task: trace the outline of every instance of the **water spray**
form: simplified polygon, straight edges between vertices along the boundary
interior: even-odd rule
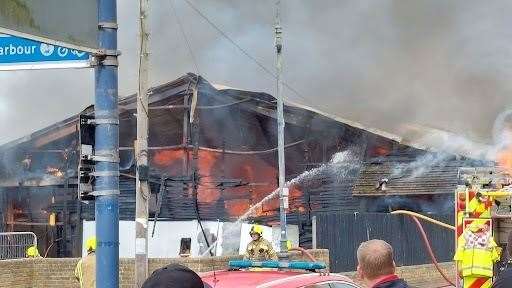
[[[306,183],[312,180],[319,175],[328,172],[335,175],[340,179],[347,175],[349,171],[358,167],[359,167],[360,163],[354,163],[353,160],[352,153],[349,149],[345,151],[339,152],[334,154],[329,162],[321,165],[321,166],[306,171],[286,182],[284,186],[290,188],[300,184]],[[273,191],[257,203],[251,207],[235,221],[233,227],[234,227],[246,220],[258,210],[264,204],[275,198],[275,197],[279,195],[279,188]],[[201,254],[202,257],[206,256],[209,252],[216,245],[217,241],[216,241],[211,244],[210,248]],[[226,229],[225,233],[231,232],[234,228]],[[342,167],[346,169],[339,169]]]

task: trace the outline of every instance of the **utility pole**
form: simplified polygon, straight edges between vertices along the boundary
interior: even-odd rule
[[[136,226],[135,253],[135,287],[141,287],[148,275],[148,202],[150,195],[149,183],[148,148],[148,95],[149,37],[149,0],[140,0],[140,39],[139,80],[139,88],[137,98],[137,139],[135,145],[136,161],[137,165],[136,174]]]
[[[99,29],[98,40],[100,49],[103,52],[95,69],[95,121],[96,125],[95,134],[95,175],[96,179],[94,183],[96,232],[97,243],[96,258],[96,285],[100,288],[119,288],[119,204],[118,200],[119,190],[119,137],[118,96],[118,76],[117,25],[116,0],[98,0]]]
[[[286,211],[288,204],[288,189],[285,185],[285,171],[284,136],[284,129],[285,125],[283,107],[282,83],[281,79],[282,67],[282,28],[280,22],[280,0],[276,0],[276,14],[275,33],[276,63],[277,97],[277,111],[278,133],[278,154],[279,176],[280,219],[280,228],[281,232],[280,239],[280,254],[283,255],[288,251],[287,246]]]

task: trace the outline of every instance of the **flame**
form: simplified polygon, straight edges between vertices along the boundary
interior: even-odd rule
[[[374,157],[386,156],[390,154],[392,149],[389,147],[382,145],[375,147],[370,151],[369,156]]]
[[[499,167],[504,169],[507,173],[512,173],[512,146],[507,146],[506,148],[498,152],[496,159],[497,162]]]
[[[210,151],[200,150],[198,154],[197,164],[200,181],[197,192],[198,202],[205,204],[212,204],[222,200],[227,213],[230,217],[238,217],[242,215],[251,207],[277,188],[277,169],[272,165],[272,161],[266,162],[258,155],[235,155],[227,154],[223,156],[222,153]],[[161,150],[156,152],[150,157],[152,165],[169,174],[183,176],[188,174],[184,165],[187,154],[185,150]],[[275,215],[279,207],[279,199],[275,198],[262,206],[253,216]],[[296,187],[290,187],[290,210],[300,211],[304,210],[299,201],[291,201],[302,196],[302,191]],[[223,179],[238,179],[251,184],[238,187],[227,187],[223,189],[217,188],[218,180]],[[192,165],[192,153],[190,152],[189,170]],[[192,189],[189,189],[189,196],[192,197]]]
[[[182,162],[185,156],[185,155],[184,151],[180,150],[160,150],[162,151],[158,151],[153,155],[152,155],[151,159],[153,163],[161,168],[167,168],[175,162]]]
[[[46,169],[47,174],[49,174],[55,177],[59,177],[59,178],[64,176],[64,173],[60,170],[59,169],[54,167],[48,166]]]
[[[228,212],[229,210],[230,215],[235,216],[233,215],[239,216],[245,213],[250,207],[250,205],[249,200],[245,199],[238,199],[236,200],[230,200],[225,202],[225,207]]]

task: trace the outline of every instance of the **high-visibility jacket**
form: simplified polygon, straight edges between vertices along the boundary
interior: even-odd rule
[[[81,288],[96,288],[96,258],[94,252],[90,252],[87,256],[83,258],[77,263],[74,273],[76,277],[80,283]]]
[[[276,260],[278,259],[277,254],[273,248],[271,243],[262,237],[257,240],[252,240],[247,246],[246,251],[244,255],[244,259],[252,260],[255,261]]]
[[[458,261],[459,269],[463,277],[472,276],[489,277],[493,277],[493,264],[499,260],[501,249],[498,247],[490,233],[476,234],[468,230],[464,232],[463,236],[459,242],[458,245],[454,260]]]

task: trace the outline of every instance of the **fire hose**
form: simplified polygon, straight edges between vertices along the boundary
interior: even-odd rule
[[[419,218],[440,226],[450,229],[455,230],[455,227],[420,214],[414,212],[402,210],[392,211],[391,214],[401,214],[408,215],[413,221],[416,225],[422,237],[423,242],[431,259],[432,262],[436,268],[436,269],[447,282],[451,285],[456,286],[456,285],[444,272],[439,265],[431,246],[427,235],[422,225],[418,219]]]
[[[303,256],[305,256],[312,262],[316,262],[316,260],[308,251],[301,247],[293,247],[287,250],[290,251],[297,251],[301,252]]]
[[[437,220],[431,218],[415,212],[404,210],[397,210],[390,213],[393,214],[399,214],[410,215],[408,216],[419,218],[428,222],[430,222],[439,226],[455,231],[456,228],[453,226]]]

